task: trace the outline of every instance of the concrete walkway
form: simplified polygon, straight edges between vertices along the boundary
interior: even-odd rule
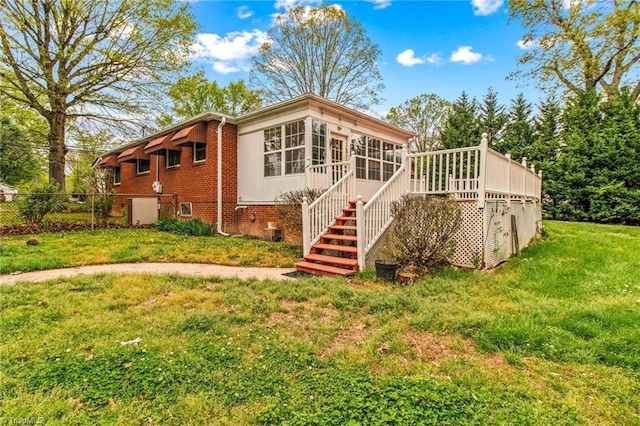
[[[236,267],[208,264],[176,263],[129,263],[127,264],[113,264],[84,266],[68,268],[0,275],[0,285],[10,285],[20,282],[40,282],[52,279],[65,278],[85,274],[110,273],[134,273],[157,274],[179,274],[204,277],[216,276],[226,278],[237,278],[246,279],[250,278],[280,280],[286,280],[293,279],[282,274],[294,272],[296,269],[282,268],[268,268]]]

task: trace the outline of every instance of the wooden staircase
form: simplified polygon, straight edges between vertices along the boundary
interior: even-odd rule
[[[311,253],[305,256],[303,261],[295,264],[298,271],[319,275],[332,276],[350,276],[358,271],[356,225],[356,201],[349,201],[349,207],[342,209],[342,215],[337,217],[334,225],[329,226],[328,231],[320,237],[320,241],[311,247]]]

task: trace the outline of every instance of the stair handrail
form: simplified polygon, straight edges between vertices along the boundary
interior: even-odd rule
[[[409,180],[406,175],[408,169],[407,164],[407,148],[405,144],[402,153],[402,164],[385,184],[364,204],[360,195],[357,197],[356,214],[358,261],[360,270],[364,270],[366,255],[386,230],[393,221],[393,217],[391,213],[391,207],[393,202],[398,200],[407,193]]]
[[[335,218],[341,213],[343,208],[348,204],[354,184],[355,157],[353,156],[349,163],[350,167],[342,177],[319,197],[309,205],[307,198],[303,198],[302,208],[303,230],[303,247],[304,255],[310,254],[311,246],[319,241],[321,236],[336,222]]]

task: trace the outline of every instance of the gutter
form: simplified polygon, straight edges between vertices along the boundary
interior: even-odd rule
[[[222,115],[222,118],[218,126],[217,131],[217,222],[216,227],[218,233],[224,236],[228,236],[230,235],[222,231],[222,129],[226,122],[226,117]]]

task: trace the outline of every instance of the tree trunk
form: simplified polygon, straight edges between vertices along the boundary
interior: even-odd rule
[[[65,192],[66,188],[65,181],[65,159],[67,151],[65,140],[66,112],[52,112],[48,119],[50,128],[48,136],[49,152],[49,182],[57,182],[60,188],[61,192]]]

